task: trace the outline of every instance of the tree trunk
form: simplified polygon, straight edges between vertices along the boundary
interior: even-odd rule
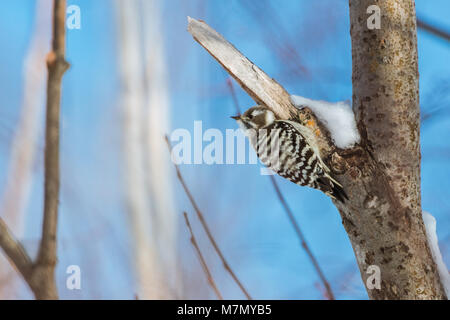
[[[336,203],[341,214],[344,226],[350,238],[364,283],[371,299],[446,299],[436,266],[431,256],[423,223],[420,194],[420,147],[419,136],[420,122],[417,47],[415,9],[413,0],[389,0],[376,2],[381,10],[381,28],[370,30],[367,26],[367,8],[373,4],[373,0],[350,0],[350,11],[353,70],[353,106],[359,131],[361,135],[361,148],[356,148],[348,154],[333,155],[345,173],[339,177],[351,199],[344,204]],[[371,264],[378,266],[381,272],[381,289],[367,289],[368,268]]]

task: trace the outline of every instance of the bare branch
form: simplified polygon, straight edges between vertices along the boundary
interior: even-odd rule
[[[222,262],[224,267],[228,272],[244,294],[247,298],[247,299],[251,300],[251,297],[239,279],[231,268],[215,240],[205,220],[203,215],[193,197],[182,176],[177,164],[174,164],[176,171],[178,180],[179,180],[195,211],[199,220],[201,223],[209,239],[215,250]],[[167,136],[164,137],[168,146],[169,152],[171,154],[172,148],[170,142]]]
[[[233,84],[232,80],[231,78],[227,78],[226,83],[227,81],[227,85],[231,93],[234,105],[236,109],[237,115],[239,116],[241,115],[241,111],[239,105],[236,94]]]
[[[53,31],[52,50],[47,57],[48,75],[47,89],[46,128],[45,140],[44,209],[44,215],[41,242],[35,268],[42,269],[42,274],[38,282],[45,283],[48,290],[41,292],[43,298],[57,298],[56,286],[54,276],[54,271],[57,261],[56,252],[57,244],[56,240],[57,236],[58,207],[59,199],[59,141],[61,90],[62,77],[69,66],[65,59],[65,20],[66,0],[55,0],[53,10]]]
[[[65,51],[65,0],[54,0],[53,33],[53,38],[52,49],[47,58],[48,73],[47,94],[47,109],[46,124],[45,147],[45,188],[44,211],[44,218],[41,244],[38,259],[38,263],[56,263],[56,236],[57,218],[59,195],[59,132],[61,89],[62,76],[69,66],[64,57]]]
[[[258,67],[250,61],[231,44],[227,41],[218,33],[204,22],[188,17],[188,30],[197,42],[207,50],[241,86],[258,104],[265,105],[271,109],[279,118],[287,119],[297,114],[297,110],[290,102],[289,95],[285,89]]]
[[[21,273],[25,280],[29,280],[31,276],[32,268],[33,267],[31,258],[28,255],[26,251],[20,243],[13,236],[3,220],[0,217],[0,246],[3,250],[7,256],[16,267],[20,273]]]
[[[207,278],[208,282],[214,291],[219,300],[223,300],[223,298],[216,284],[208,267],[199,247],[196,240],[186,212],[183,212],[186,224],[191,236],[190,240],[197,254],[203,270],[204,271]]]
[[[0,245],[24,277],[37,299],[58,299],[54,270],[57,262],[56,251],[57,222],[59,195],[59,125],[62,78],[69,65],[65,60],[65,20],[66,0],[54,0],[53,11],[53,33],[52,50],[47,57],[48,76],[47,85],[47,103],[45,149],[44,214],[41,240],[38,255],[35,263],[32,263],[22,246],[13,238],[2,220],[0,224],[1,236]]]

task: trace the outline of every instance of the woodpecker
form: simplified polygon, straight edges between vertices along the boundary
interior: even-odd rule
[[[315,136],[311,129],[297,122],[290,120],[278,120],[273,112],[265,106],[254,106],[247,110],[244,114],[231,117],[237,121],[240,127],[249,139],[252,146],[255,150],[262,163],[279,175],[301,186],[308,186],[319,190],[334,199],[344,202],[348,197],[341,184],[334,179],[331,175],[330,169],[325,165],[321,158]]]

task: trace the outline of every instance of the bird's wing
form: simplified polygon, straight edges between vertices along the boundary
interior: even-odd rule
[[[330,170],[325,164],[322,159],[320,155],[320,151],[318,145],[316,137],[313,131],[309,128],[300,124],[300,123],[294,121],[288,120],[275,120],[278,121],[288,123],[296,129],[306,140],[309,146],[312,148],[320,162],[325,172],[329,174]]]

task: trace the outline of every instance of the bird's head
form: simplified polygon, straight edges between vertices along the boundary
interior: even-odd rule
[[[233,116],[232,118],[236,120],[242,129],[260,129],[265,128],[270,125],[275,121],[275,115],[271,110],[264,106],[255,106],[250,108],[243,114],[239,116]]]

